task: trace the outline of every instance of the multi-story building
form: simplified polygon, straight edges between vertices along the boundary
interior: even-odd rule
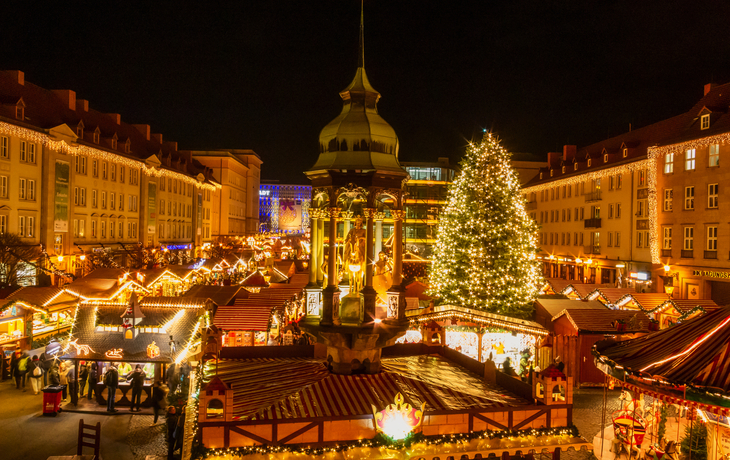
[[[687,112],[679,117],[671,135],[649,149],[649,157],[657,163],[655,205],[657,212],[652,228],[657,237],[656,254],[659,263],[654,272],[660,284],[676,298],[691,299],[711,299],[721,305],[730,304],[730,224],[726,219],[730,212],[729,192],[730,188],[730,163],[726,160],[730,155],[730,116],[727,111],[730,104],[730,83],[719,86],[706,85],[703,97]]]
[[[82,253],[103,249],[117,254],[121,263],[129,246],[141,242],[144,246],[191,250],[208,240],[200,230],[210,220],[209,211],[212,194],[221,191],[221,186],[213,177],[213,171],[194,159],[189,152],[178,151],[176,142],[164,141],[161,134],[153,133],[149,125],[124,123],[120,115],[99,112],[89,107],[89,102],[78,98],[72,90],[47,90],[25,81],[23,71],[0,72],[0,232],[19,233],[26,244],[44,244],[56,268],[73,274],[79,271]]]
[[[219,150],[197,151],[192,152],[193,158],[213,171],[213,177],[220,183],[222,187],[213,192],[210,217],[211,227],[210,231],[213,238],[242,236],[254,234],[258,231],[259,217],[259,194],[260,176],[262,160],[253,150],[232,149],[230,150]]]
[[[721,304],[730,302],[730,272],[725,269],[730,248],[730,225],[722,223],[722,210],[730,211],[730,204],[723,202],[720,192],[723,186],[730,186],[730,173],[722,171],[719,160],[723,153],[730,154],[726,142],[730,137],[730,119],[726,113],[730,102],[730,83],[719,87],[706,86],[704,96],[688,112],[577,150],[574,146],[565,146],[562,153],[549,153],[548,166],[523,187],[528,211],[540,226],[539,236],[545,276],[585,282],[608,283],[640,289],[672,293],[675,298],[692,299],[711,299]]]
[[[268,181],[260,184],[259,195],[259,231],[267,233],[304,233],[309,227],[309,208],[311,204],[312,187],[307,185],[281,184],[275,181]]]

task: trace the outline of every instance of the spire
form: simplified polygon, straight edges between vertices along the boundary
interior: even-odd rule
[[[359,43],[359,63],[358,67],[364,68],[364,25],[363,4],[364,0],[361,0],[361,15]]]

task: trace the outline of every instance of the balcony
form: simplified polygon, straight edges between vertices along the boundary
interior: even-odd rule
[[[600,201],[602,200],[601,190],[595,190],[584,195],[585,199],[585,202],[589,202]]]
[[[716,250],[712,251],[705,250],[704,253],[704,259],[716,259],[718,258]]]
[[[601,218],[590,218],[584,220],[584,228],[601,228]]]
[[[681,258],[688,259],[694,258],[693,257],[693,250],[681,250]]]
[[[672,250],[670,249],[662,249],[661,252],[661,257],[666,258],[671,258],[672,256]]]
[[[596,255],[601,253],[600,248],[600,246],[596,245],[590,245],[588,246],[584,246],[583,252],[587,255]]]

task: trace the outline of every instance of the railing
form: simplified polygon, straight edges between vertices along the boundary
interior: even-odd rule
[[[681,258],[693,258],[693,250],[681,250]]]
[[[718,258],[716,250],[708,251],[710,250],[705,250],[704,253],[704,259],[716,259]]]
[[[662,249],[661,252],[661,257],[666,258],[671,258],[672,256],[672,250],[670,249]]]
[[[602,200],[602,197],[601,190],[595,190],[595,191],[587,193],[584,195],[585,199],[585,202],[589,202],[598,201]]]
[[[601,228],[601,218],[590,218],[584,220],[584,228]]]

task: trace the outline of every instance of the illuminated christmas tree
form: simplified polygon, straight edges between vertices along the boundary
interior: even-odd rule
[[[504,315],[526,318],[532,314],[532,302],[537,294],[541,273],[535,257],[537,250],[537,226],[526,212],[518,178],[510,163],[511,154],[506,151],[492,133],[486,133],[481,143],[470,143],[460,164],[461,172],[449,188],[447,205],[440,216],[437,241],[434,251],[430,276],[430,293],[444,304],[458,305]]]

